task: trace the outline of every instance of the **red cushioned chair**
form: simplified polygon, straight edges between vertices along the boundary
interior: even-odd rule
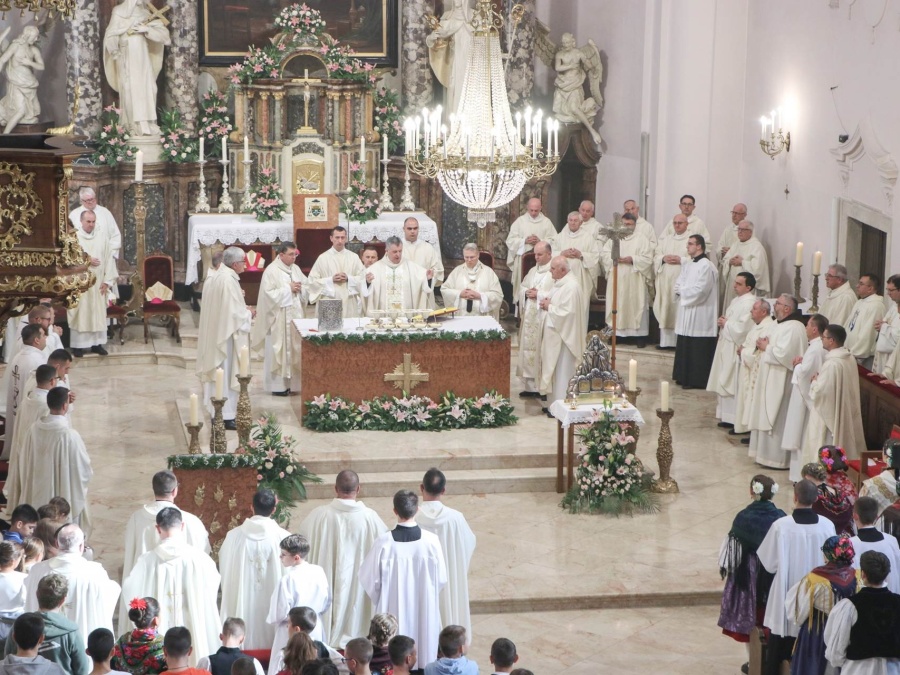
[[[520,281],[525,278],[530,270],[536,266],[536,259],[533,251],[528,251],[522,255],[521,270],[521,276]]]
[[[240,283],[242,288],[245,292],[245,300],[248,305],[255,306],[258,301],[258,296],[262,275],[265,269],[274,259],[274,246],[269,244],[252,244],[246,245],[238,243],[234,245],[248,253],[253,252],[258,253],[264,262],[259,267],[250,267],[249,262],[243,273],[240,274]]]
[[[320,255],[332,247],[330,239],[331,229],[312,229],[298,228],[295,232],[295,243],[297,244],[299,253],[295,263],[305,275],[308,275],[312,267]]]
[[[118,331],[120,344],[124,346],[124,330],[128,322],[128,315],[127,317],[128,307],[125,305],[115,304],[113,305],[108,305],[106,312],[107,319],[116,321],[116,325],[113,329],[113,331]]]
[[[479,261],[484,265],[494,270],[494,257],[492,253],[483,250],[479,250]]]
[[[386,245],[385,243],[373,238],[371,241],[365,243],[364,247],[374,248],[377,252],[379,260],[383,258],[385,254],[386,250]]]
[[[171,257],[161,252],[156,252],[144,258],[143,277],[145,292],[157,282],[161,283],[174,291],[174,280],[173,261]],[[149,318],[154,317],[169,317],[171,321],[171,332],[179,343],[181,342],[180,333],[180,306],[173,300],[157,302],[151,302],[144,300],[143,307],[143,322],[145,343],[149,342]]]

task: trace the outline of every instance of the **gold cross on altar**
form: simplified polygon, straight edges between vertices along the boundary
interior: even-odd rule
[[[411,392],[420,382],[426,382],[430,380],[430,375],[420,371],[419,364],[411,362],[411,354],[405,353],[403,356],[403,364],[396,366],[393,372],[384,374],[384,382],[394,382],[394,387],[405,392]]]

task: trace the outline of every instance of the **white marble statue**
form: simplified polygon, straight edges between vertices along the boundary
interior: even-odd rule
[[[45,66],[39,49],[36,45],[39,35],[37,27],[29,25],[24,28],[20,36],[7,45],[5,40],[12,27],[7,27],[0,35],[0,69],[6,74],[6,94],[0,101],[0,122],[3,126],[3,133],[8,134],[19,124],[37,124],[41,109],[37,94],[38,82],[36,71],[43,71]]]
[[[473,42],[472,12],[468,0],[450,0],[444,3],[446,9],[439,22],[433,22],[434,29],[426,38],[426,44],[429,48],[429,60],[435,75],[445,89],[444,109],[449,113],[457,113],[459,102],[462,96],[468,58]]]
[[[603,77],[603,69],[598,48],[593,40],[589,39],[587,44],[579,48],[573,35],[565,32],[562,37],[562,44],[558,49],[546,35],[539,36],[537,51],[542,60],[556,71],[553,111],[558,121],[566,123],[581,123],[587,128],[595,142],[599,145],[602,141],[600,134],[593,128],[594,117],[603,105],[603,98],[599,87]],[[587,79],[591,96],[586,97],[584,86]]]
[[[104,64],[107,78],[111,87],[120,94],[121,121],[133,136],[158,136],[159,128],[156,122],[157,79],[162,67],[164,47],[169,45],[171,40],[163,18],[154,14],[147,0],[122,0],[114,9],[104,37]]]

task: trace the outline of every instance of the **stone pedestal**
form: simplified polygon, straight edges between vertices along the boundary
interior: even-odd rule
[[[73,108],[76,86],[79,93],[78,109],[74,120],[60,120],[59,124],[64,125],[71,121],[75,123],[74,135],[91,135],[97,132],[102,111],[102,86],[100,62],[102,55],[102,44],[99,25],[100,19],[97,0],[74,0],[75,10],[73,16],[65,23],[65,42],[67,69],[66,76],[66,86],[69,115]]]

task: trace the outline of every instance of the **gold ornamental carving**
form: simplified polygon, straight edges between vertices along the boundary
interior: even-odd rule
[[[209,529],[211,534],[216,534],[222,527],[221,523],[217,520],[218,512],[215,512],[213,518],[213,520],[210,525]]]
[[[205,500],[205,482],[196,488],[194,495],[194,502],[198,507],[202,506]]]
[[[384,382],[394,382],[394,388],[407,392],[411,392],[419,383],[430,381],[430,374],[422,372],[418,363],[411,362],[411,354],[405,353],[403,356],[403,363],[396,366],[392,372],[384,374]]]
[[[234,492],[227,502],[229,510],[234,510],[237,506],[237,498],[235,493]]]
[[[50,278],[38,276],[22,276],[18,275],[5,277],[5,281],[0,282],[0,292],[31,291],[41,296],[50,295],[61,295],[74,292],[80,293],[94,284],[95,278],[92,272],[88,270],[80,273],[63,277],[58,276]]]
[[[55,266],[57,263],[57,258],[54,253],[46,252],[7,252],[0,254],[0,266],[5,267],[44,267]]]
[[[8,250],[20,243],[22,236],[32,234],[31,223],[36,216],[43,212],[43,203],[36,193],[33,186],[36,174],[32,172],[23,172],[20,166],[5,162],[0,162],[0,250]]]
[[[90,264],[90,257],[86,254],[78,241],[76,234],[64,233],[60,239],[62,246],[61,259],[63,267],[75,267]]]
[[[214,493],[214,498],[217,503],[221,503],[224,498],[224,491],[219,483],[217,484]]]

